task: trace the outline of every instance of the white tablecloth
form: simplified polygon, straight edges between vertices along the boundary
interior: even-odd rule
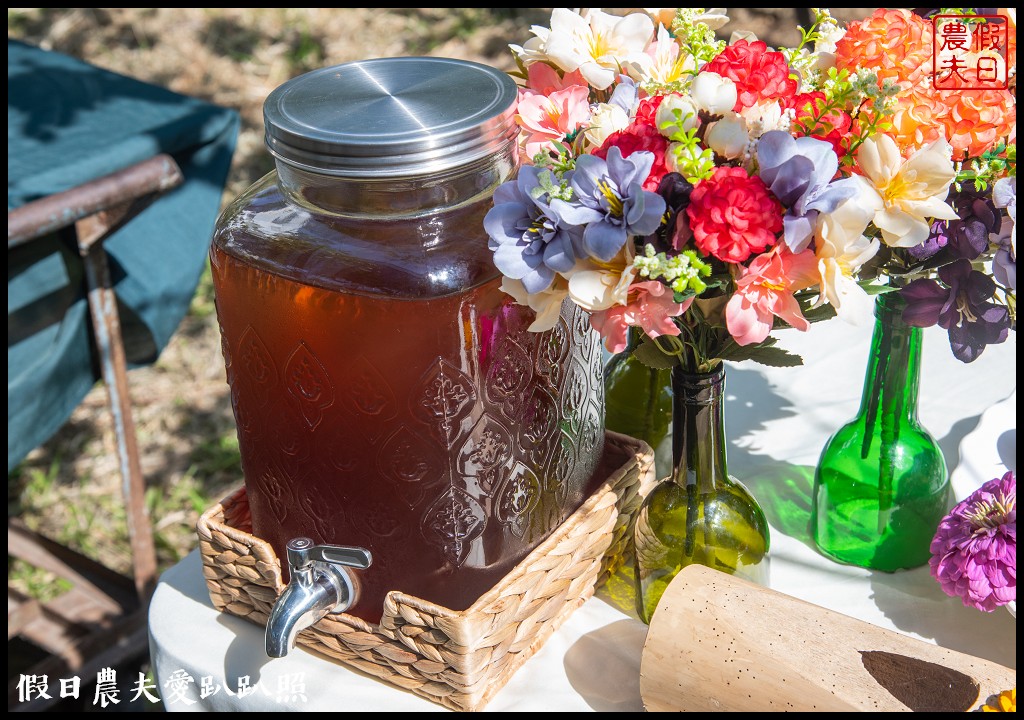
[[[745,483],[764,508],[771,525],[771,588],[876,625],[1016,668],[1015,619],[1005,608],[989,614],[963,607],[959,600],[945,596],[926,568],[889,574],[834,564],[816,552],[808,531],[813,469],[826,438],[856,413],[860,398],[871,327],[853,328],[836,321],[814,326],[810,333],[782,332],[781,344],[806,358],[803,369],[771,369],[747,362],[728,368],[726,416],[731,473]],[[297,647],[287,658],[271,660],[264,655],[263,629],[214,610],[207,595],[198,555],[193,553],[163,575],[150,607],[151,652],[160,693],[168,710],[441,711],[438,705]],[[647,627],[600,593],[576,612],[489,702],[488,711],[642,710],[638,670]],[[952,357],[944,331],[934,328],[926,330],[919,418],[940,442],[957,489],[982,482],[1015,465],[1016,407],[1015,332],[1006,344],[989,347],[977,362],[965,366]],[[258,689],[242,698],[235,692],[242,677]]]

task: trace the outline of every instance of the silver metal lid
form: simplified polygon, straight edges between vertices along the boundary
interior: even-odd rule
[[[463,165],[501,150],[518,136],[514,115],[517,86],[506,73],[479,63],[445,58],[407,57],[357,61],[314,71],[294,78],[275,89],[264,103],[265,139],[270,152],[281,161],[312,172],[354,178],[386,178],[434,173]]]

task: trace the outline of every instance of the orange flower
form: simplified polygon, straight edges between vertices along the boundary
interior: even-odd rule
[[[931,23],[904,9],[879,9],[863,21],[851,23],[844,37],[837,43],[836,66],[852,72],[876,72],[879,82],[890,81],[900,86],[890,132],[906,157],[926,144],[945,138],[952,146],[955,160],[979,156],[997,146],[1000,141],[1015,136],[1016,115],[1014,94],[1008,90],[936,89],[933,85],[933,27]],[[1015,22],[1009,30],[1010,44],[1015,47]],[[970,86],[970,74],[960,84]]]
[[[892,127],[889,132],[899,144],[904,156],[908,156],[916,149],[936,140],[948,138],[943,117],[949,113],[949,107],[940,96],[946,94],[937,92],[930,84],[920,83],[900,92],[892,119]]]
[[[878,9],[869,17],[862,21],[850,23],[845,35],[837,42],[836,55],[837,67],[853,72],[862,71],[875,72],[880,80],[912,82],[922,73],[923,66],[931,64],[933,35],[931,23],[905,9]]]
[[[954,158],[976,157],[997,146],[1001,139],[1008,138],[1015,132],[1016,120],[1016,108],[1014,95],[1009,90],[961,90],[937,94],[948,96],[948,111],[941,119],[947,134],[947,138],[954,149]]]

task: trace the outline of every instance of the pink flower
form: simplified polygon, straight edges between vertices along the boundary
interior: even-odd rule
[[[555,69],[545,63],[539,62],[529,65],[526,87],[529,91],[547,96],[556,91],[562,90],[572,86],[586,86],[587,84],[581,73],[577,70],[560,77]]]
[[[554,92],[546,96],[539,93],[525,92],[518,102],[516,120],[528,134],[525,140],[525,149],[528,160],[550,147],[552,141],[561,140],[589,122],[591,112],[589,104],[589,90],[586,86],[575,85]]]
[[[674,303],[674,294],[667,286],[657,281],[645,281],[631,284],[628,293],[628,305],[616,305],[604,310],[592,313],[590,317],[591,326],[604,338],[606,348],[612,353],[622,352],[627,347],[627,335],[629,326],[640,326],[648,336],[654,338],[663,335],[678,335],[680,331],[672,318],[680,315],[688,309],[694,298],[689,298],[682,303]]]
[[[1016,600],[1016,489],[1015,472],[1009,471],[1001,478],[991,479],[956,506],[941,522],[931,545],[930,571],[947,595],[961,598],[963,604],[987,612]]]
[[[813,286],[818,280],[817,263],[813,250],[806,250],[796,255],[784,247],[780,246],[778,251],[756,257],[748,267],[742,268],[736,280],[737,290],[728,303],[725,311],[727,327],[734,340],[740,345],[749,345],[761,342],[767,338],[772,329],[775,317],[779,317],[798,330],[805,331],[809,329],[810,324],[803,316],[793,292]]]

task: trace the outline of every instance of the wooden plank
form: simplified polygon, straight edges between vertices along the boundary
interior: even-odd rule
[[[88,634],[85,628],[57,614],[47,612],[44,605],[39,615],[21,629],[20,636],[51,654],[62,656],[71,664],[79,664],[81,660],[74,649],[75,644]]]
[[[41,614],[41,610],[39,602],[14,590],[9,587],[8,592],[8,639],[17,636],[23,627]]]
[[[105,606],[93,602],[92,597],[80,588],[72,587],[71,589],[57,597],[43,604],[43,612],[64,618],[70,623],[96,629],[112,626],[124,614],[124,610],[112,611]]]
[[[127,608],[138,607],[132,581],[116,573],[94,561],[30,530],[16,519],[9,519],[8,530],[8,555],[21,559],[34,566],[57,574],[85,592],[99,605],[115,612],[121,612]]]

